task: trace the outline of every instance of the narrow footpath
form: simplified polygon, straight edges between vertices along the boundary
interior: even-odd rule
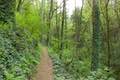
[[[40,60],[40,64],[38,64],[37,68],[37,72],[33,78],[32,80],[53,80],[53,70],[52,61],[48,54],[48,49],[47,48],[43,48],[42,51],[41,57]]]

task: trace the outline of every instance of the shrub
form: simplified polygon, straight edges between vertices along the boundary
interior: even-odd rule
[[[0,71],[1,69],[0,74],[0,80],[26,80],[31,73],[31,71],[35,68],[34,65],[36,65],[38,62],[39,58],[38,54],[39,55],[36,48],[37,47],[34,43],[33,45],[33,41],[30,41],[29,38],[29,33],[26,33],[24,29],[20,28],[13,28],[12,26],[8,25],[0,25]]]

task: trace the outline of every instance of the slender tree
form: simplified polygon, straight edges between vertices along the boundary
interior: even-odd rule
[[[66,0],[65,3],[65,11],[64,15],[65,17],[64,21],[65,31],[65,38],[64,36],[65,40],[65,48],[69,47],[68,46],[67,42],[68,44],[67,37],[67,13],[66,4]]]
[[[119,4],[120,6],[120,1],[119,0],[115,0],[115,5],[114,9],[116,16],[118,24],[119,29],[120,27],[120,21],[119,23],[120,19],[120,9]]]
[[[105,0],[105,8],[106,12],[105,10],[106,16],[106,20],[107,32],[107,47],[108,59],[108,67],[110,67],[111,62],[110,61],[111,57],[110,44],[110,28],[109,30],[110,26],[109,21],[110,23],[109,18],[109,13],[108,8],[109,4],[109,0]]]
[[[75,30],[76,36],[75,34],[76,47],[76,54],[79,54],[80,52],[80,35],[82,23],[82,18],[83,10],[84,0],[82,0],[82,5],[81,9],[79,9],[75,8],[75,17],[76,15],[75,20]],[[79,58],[80,60],[80,57]]]
[[[50,6],[48,18],[48,26],[47,39],[47,46],[49,46],[50,40],[50,31],[51,25],[51,21],[53,14],[53,5],[54,1],[52,0],[50,0]]]
[[[44,35],[45,37],[45,29],[44,31],[45,25],[45,1],[47,0],[42,0],[41,2],[40,11],[40,15],[42,28],[43,29],[41,33],[41,41],[43,45],[46,45],[46,41]]]
[[[64,47],[64,34],[65,22],[65,12],[66,8],[65,10],[66,4],[66,0],[63,0],[63,7],[62,18],[61,31],[61,38],[60,49],[61,51],[60,58],[62,58],[62,54]]]
[[[56,37],[58,41],[60,37],[60,17],[57,9],[56,11]],[[58,7],[57,1],[56,0],[56,10]],[[58,50],[60,46],[59,47],[59,40],[57,44],[58,44]]]

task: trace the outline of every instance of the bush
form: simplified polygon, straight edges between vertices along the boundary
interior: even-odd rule
[[[84,80],[117,80],[113,77],[113,73],[112,72],[108,72],[108,71],[101,69],[99,69],[96,71],[89,72],[91,73],[85,78],[85,77],[81,79]]]
[[[0,71],[1,69],[0,74],[0,80],[27,80],[27,79],[31,73],[31,71],[35,68],[34,65],[36,65],[38,62],[39,58],[38,54],[39,55],[36,48],[37,48],[36,44],[34,44],[32,40],[31,42],[29,39],[29,33],[26,33],[24,29],[18,28],[13,28],[12,26],[8,25],[0,25]]]

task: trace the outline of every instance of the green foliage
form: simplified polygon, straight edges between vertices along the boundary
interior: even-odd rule
[[[90,63],[87,61],[83,61],[85,62],[78,60],[74,60],[68,67],[68,69],[69,73],[75,77],[75,79],[78,79],[82,77],[80,76],[87,76],[89,74],[90,70]],[[66,64],[66,66],[67,66],[67,65]]]
[[[4,23],[8,22],[6,23],[13,22],[14,22],[15,18],[15,12],[14,14],[15,10],[15,2],[17,1],[13,0],[0,0],[0,22]]]
[[[113,78],[113,73],[111,72],[106,71],[102,69],[98,69],[98,71],[94,71],[90,73],[91,74],[86,77],[88,78],[83,78],[83,80],[115,80],[117,79]]]
[[[18,21],[16,21],[18,25],[22,28],[23,28],[27,29],[30,34],[29,37],[30,35],[31,39],[32,41],[33,39],[39,41],[40,40],[41,30],[43,30],[39,27],[41,26],[39,15],[37,13],[37,11],[36,13],[33,9],[33,11],[29,12],[29,14],[24,14],[16,13],[16,20]]]
[[[111,70],[107,70],[109,69],[105,67],[104,69],[104,66],[101,70],[100,68],[96,71],[91,71],[91,65],[90,61],[91,62],[89,58],[87,59],[88,58],[81,60],[80,60],[76,58],[72,58],[74,59],[71,58],[76,56],[71,55],[72,53],[72,49],[71,51],[69,50],[64,50],[64,52],[62,60],[60,59],[59,58],[58,53],[56,53],[58,54],[54,53],[54,50],[50,48],[49,51],[50,54],[53,61],[54,77],[55,80],[117,80],[113,77],[115,77],[113,71]]]
[[[38,63],[39,57],[39,56],[38,52],[35,51],[38,51],[36,47],[33,43],[29,41],[29,37],[28,35],[23,29],[15,27],[17,28],[13,29],[12,26],[6,25],[0,25],[0,71],[1,69],[0,74],[0,80],[26,80],[29,76],[30,75],[32,70],[36,67],[33,67]]]
[[[119,55],[120,49],[119,51],[120,44],[119,39],[120,41],[119,35],[120,37],[120,23],[119,8],[120,0],[113,0],[115,1],[110,0],[110,2],[108,6],[110,31],[111,55],[111,59],[110,59],[112,70],[111,69],[109,73],[105,70],[100,68],[107,65],[108,56],[107,47],[107,37],[106,33],[107,29],[106,22],[106,16],[108,16],[104,13],[106,12],[105,5],[105,0],[100,0],[99,6],[96,8],[100,7],[100,21],[97,22],[100,23],[100,28],[96,27],[94,30],[94,35],[93,33],[92,16],[92,1],[90,0],[85,0],[83,8],[83,10],[80,10],[80,8],[76,8],[76,13],[74,9],[74,11],[71,17],[67,15],[66,16],[66,22],[65,26],[66,26],[63,30],[64,33],[63,38],[64,47],[63,51],[60,50],[61,34],[61,30],[62,16],[62,5],[58,5],[56,4],[56,0],[53,1],[55,1],[53,5],[53,15],[49,21],[48,17],[49,18],[50,1],[44,0],[42,0],[46,2],[41,3],[40,0],[23,0],[20,4],[19,10],[16,12],[15,7],[19,4],[19,0],[0,0],[0,80],[27,80],[28,77],[32,74],[32,70],[34,70],[39,59],[39,50],[42,45],[40,44],[38,45],[39,42],[46,41],[47,37],[48,37],[47,32],[49,31],[50,42],[49,43],[50,50],[49,52],[52,58],[53,62],[54,72],[55,76],[55,80],[115,80],[113,77],[116,77],[116,80],[119,80],[120,70],[119,60],[120,53]],[[95,51],[95,55],[93,57],[93,63],[95,60],[96,68],[99,61],[100,59],[100,65],[103,65],[97,70],[99,71],[91,72],[91,55],[92,51]],[[98,52],[100,53],[100,58],[94,58],[96,57]],[[93,17],[98,17],[99,13],[95,13]],[[102,41],[102,49],[100,52],[100,45]],[[93,38],[95,43],[92,47],[92,42]],[[62,54],[62,59],[59,59],[60,54]],[[52,27],[49,27],[48,23],[50,23]],[[98,24],[93,25],[98,27]],[[2,23],[7,23],[7,25],[5,24],[3,25]],[[97,12],[98,9],[95,11],[94,9],[93,11]],[[99,19],[97,19],[93,22],[95,22]],[[116,76],[113,76],[115,72]],[[14,24],[15,22],[14,27],[13,26],[13,22]],[[102,39],[100,41],[100,38],[104,38]],[[16,5],[15,1],[17,1]],[[111,71],[114,71],[114,73],[112,72]],[[37,47],[40,46],[39,48]],[[94,45],[94,50],[93,48]]]
[[[68,73],[70,72],[67,72],[65,68],[65,64],[60,60],[58,56],[54,54],[55,55],[51,55],[53,62],[54,76],[54,80],[74,80],[74,77],[73,76]]]

